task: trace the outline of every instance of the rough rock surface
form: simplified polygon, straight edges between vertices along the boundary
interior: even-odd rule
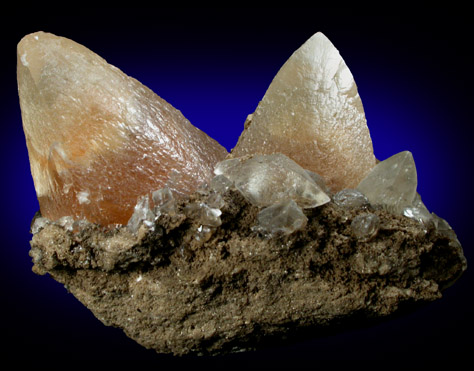
[[[161,353],[188,354],[214,354],[253,349],[284,338],[291,339],[301,336],[318,336],[331,330],[368,324],[441,297],[442,291],[458,278],[466,267],[460,246],[452,241],[448,234],[439,232],[433,227],[427,231],[415,220],[367,205],[344,208],[331,201],[317,208],[303,210],[308,219],[306,227],[289,235],[265,235],[256,227],[259,208],[248,203],[240,193],[231,188],[223,193],[221,225],[207,229],[206,238],[202,238],[202,224],[190,214],[185,214],[186,205],[205,202],[211,196],[205,192],[194,193],[188,200],[178,202],[175,214],[160,216],[152,233],[143,225],[135,236],[125,227],[105,231],[96,225],[81,223],[66,228],[54,223],[42,223],[38,232],[33,235],[30,254],[34,263],[33,271],[39,274],[49,274],[60,282],[105,324],[122,328],[126,334],[142,345]],[[355,216],[369,213],[377,215],[380,221],[378,232],[373,237],[361,239],[354,235],[351,224]]]

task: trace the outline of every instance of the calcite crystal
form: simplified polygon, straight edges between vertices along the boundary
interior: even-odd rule
[[[223,175],[232,181],[237,189],[253,204],[259,206],[269,206],[279,201],[287,199],[292,199],[299,205],[304,208],[310,208],[320,206],[330,201],[329,196],[320,188],[309,174],[295,162],[283,154],[278,153],[270,155],[256,155],[249,158],[234,158],[226,160],[217,164],[214,171],[216,175]]]
[[[178,195],[188,195],[211,176],[215,163],[223,159],[227,153],[223,147],[191,124],[180,112],[139,82],[125,74],[85,47],[71,40],[48,33],[38,32],[24,37],[18,45],[18,83],[23,125],[29,154],[31,169],[42,215],[52,220],[68,215],[104,225],[127,223],[139,198],[167,185]]]
[[[407,151],[403,151],[377,164],[371,171],[360,183],[357,187],[357,190],[363,193],[371,203],[381,205],[393,212],[398,213],[403,213],[404,208],[412,206],[415,200],[417,187],[417,175],[415,163],[411,152]]]
[[[287,235],[293,233],[294,231],[303,229],[306,225],[308,220],[300,207],[292,199],[288,199],[276,203],[260,211],[257,217],[259,223],[259,227],[264,231],[274,234],[278,234],[282,233]]]
[[[256,153],[267,154],[279,152],[288,156],[304,168],[312,171],[322,176],[333,191],[338,191],[344,188],[355,188],[375,164],[372,143],[367,125],[363,106],[353,76],[338,51],[325,35],[318,32],[303,44],[288,60],[282,67],[271,83],[232,152],[235,157]]]
[[[468,266],[458,239],[448,222],[427,209],[417,191],[417,174],[412,154],[405,150],[376,165],[362,107],[353,78],[334,46],[320,32],[308,40],[280,70],[231,154],[186,121],[179,112],[137,82],[78,44],[49,34],[37,33],[24,38],[19,44],[19,92],[33,175],[41,209],[32,222],[31,256],[36,274],[49,274],[64,285],[105,324],[118,327],[143,346],[164,354],[217,354],[254,349],[274,341],[310,334],[323,334],[348,327],[365,325],[440,298],[443,291],[457,280]],[[112,228],[102,228],[106,223],[118,223]]]

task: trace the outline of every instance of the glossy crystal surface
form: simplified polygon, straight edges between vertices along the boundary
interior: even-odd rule
[[[287,61],[276,75],[254,113],[246,123],[246,127],[232,153],[237,157],[255,153],[268,154],[277,152],[285,154],[304,168],[322,176],[333,193],[345,188],[354,188],[375,165],[372,143],[367,125],[364,111],[353,76],[338,51],[325,35],[318,32],[303,44]]]
[[[373,205],[380,205],[393,213],[402,214],[404,208],[413,206],[417,193],[417,175],[416,168],[412,153],[408,151],[403,151],[377,164],[373,169],[360,183],[357,187],[357,190],[363,193]]]
[[[308,219],[307,218],[300,207],[293,200],[289,199],[274,204],[261,210],[257,217],[259,224],[259,228],[268,233],[273,234],[284,234],[288,235],[296,231],[304,228],[307,224]]]
[[[190,123],[179,111],[139,82],[108,63],[102,58],[85,47],[71,40],[48,33],[38,32],[24,37],[18,45],[18,83],[23,125],[30,161],[31,170],[42,215],[51,220],[56,220],[63,216],[72,216],[76,219],[84,219],[104,225],[115,224],[127,224],[140,197],[167,186],[178,196],[191,193],[199,184],[210,179],[214,165],[227,155],[226,149]]]
[[[291,199],[295,201],[298,205],[304,208],[310,208],[320,206],[330,201],[329,196],[317,185],[309,174],[295,162],[283,154],[274,154],[270,155],[258,155],[248,158],[232,158],[218,163],[214,171],[216,175],[223,175],[230,180],[248,201],[257,206],[262,207],[266,207],[281,201]]]

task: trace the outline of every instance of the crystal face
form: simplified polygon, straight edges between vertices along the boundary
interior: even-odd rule
[[[282,67],[275,77],[251,118],[232,153],[236,157],[256,153],[269,154],[277,152],[285,154],[304,168],[322,176],[329,187],[336,192],[344,188],[355,188],[375,164],[372,143],[366,121],[364,110],[352,75],[336,48],[320,31],[314,35],[295,52]]]
[[[261,210],[257,217],[259,223],[259,227],[265,231],[274,234],[282,233],[287,235],[304,228],[306,225],[308,220],[299,206],[292,199],[279,202]]]
[[[313,180],[307,172],[292,160],[282,154],[273,154],[271,155],[257,155],[247,159],[243,158],[231,159],[218,163],[214,171],[216,175],[223,175],[234,183],[236,188],[242,193],[245,198],[253,204],[260,207],[269,206],[280,201],[288,199],[292,199],[300,206],[304,208],[310,208],[320,206],[330,201],[329,197]]]
[[[367,197],[359,191],[354,189],[345,189],[340,191],[334,195],[333,200],[336,204],[342,207],[348,208],[355,207],[360,207],[369,204]]]
[[[190,194],[201,183],[209,179],[215,164],[227,155],[227,151],[215,141],[191,124],[180,112],[139,82],[125,74],[85,47],[65,38],[42,32],[38,32],[24,37],[18,45],[18,84],[23,123],[33,178],[42,215],[52,220],[68,215],[104,225],[113,224],[127,224],[140,197],[168,185],[172,191],[178,195]],[[179,182],[172,181],[178,176]]]
[[[411,207],[416,198],[417,180],[417,176],[415,163],[411,152],[407,151],[403,151],[377,164],[373,169],[360,183],[356,189],[361,192],[367,197],[371,204],[376,204],[384,206],[388,210],[398,214],[402,214],[405,207]]]
[[[360,239],[367,239],[375,235],[378,231],[380,223],[379,217],[375,214],[369,213],[365,213],[367,214],[362,214],[357,216],[352,220],[351,225],[352,230],[355,236]]]

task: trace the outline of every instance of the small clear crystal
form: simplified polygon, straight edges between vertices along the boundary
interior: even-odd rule
[[[433,219],[430,212],[425,208],[421,207],[406,207],[403,211],[403,215],[412,219],[416,220],[427,228],[433,225],[434,225]]]
[[[232,181],[222,174],[219,174],[212,178],[210,184],[211,189],[212,189],[216,192],[220,193],[224,193],[225,192],[232,187],[233,184]]]
[[[136,233],[143,222],[147,227],[152,228],[154,223],[155,217],[154,213],[150,210],[150,204],[148,195],[147,195],[139,198],[139,199],[134,209],[134,212],[128,222],[127,227],[131,232]]]
[[[200,225],[197,229],[197,231],[195,237],[198,241],[202,241],[205,242],[209,240],[213,233],[213,228],[204,225]]]
[[[215,169],[215,175],[224,175],[234,183],[236,187],[249,202],[256,206],[263,207],[272,205],[282,200],[291,199],[304,208],[310,208],[322,205],[330,201],[329,197],[313,180],[304,169],[295,162],[283,154],[276,153],[269,155],[258,155],[248,158],[229,159],[219,163]]]
[[[225,202],[221,194],[219,193],[214,192],[210,194],[206,200],[206,204],[212,208],[220,209],[225,206]]]
[[[416,197],[417,181],[417,174],[414,159],[410,151],[403,151],[377,164],[372,170],[360,183],[356,188],[363,193],[373,205],[381,205],[391,212],[398,214],[402,214],[405,207],[411,207]]]
[[[188,204],[185,208],[185,213],[189,216],[197,219],[202,225],[210,227],[219,227],[222,223],[221,219],[220,217],[222,213],[220,209],[211,207],[205,203],[199,202],[193,202],[195,203]]]
[[[284,200],[261,210],[257,217],[260,227],[265,231],[273,234],[282,233],[287,235],[292,233],[297,230],[303,229],[306,225],[308,220],[300,207],[292,200]]]
[[[351,223],[351,227],[354,234],[357,238],[362,239],[367,239],[374,236],[378,231],[380,225],[380,221],[379,217],[375,214],[371,213],[366,213],[355,216]]]
[[[333,200],[337,205],[346,208],[356,208],[368,205],[369,201],[366,196],[359,191],[355,189],[343,189],[334,195]]]
[[[176,202],[173,195],[169,187],[165,187],[152,192],[152,199],[155,207],[154,211],[157,216],[163,213],[170,214],[174,214],[176,211]]]
[[[49,224],[52,222],[48,219],[44,217],[39,216],[35,218],[31,227],[31,233],[34,234],[38,233],[41,230]]]
[[[316,184],[327,194],[331,194],[331,191],[327,185],[325,180],[322,176],[317,173],[314,172],[307,169],[304,170],[307,172],[307,173]]]

